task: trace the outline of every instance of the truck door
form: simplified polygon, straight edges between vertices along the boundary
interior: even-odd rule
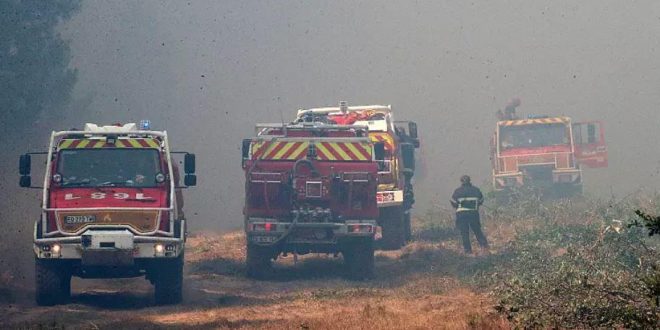
[[[583,122],[573,123],[572,127],[575,146],[575,156],[579,163],[591,168],[600,168],[608,166],[608,156],[607,147],[605,143],[603,127],[602,122],[598,121],[592,121],[588,122]]]

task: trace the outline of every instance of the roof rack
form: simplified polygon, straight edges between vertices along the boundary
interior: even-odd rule
[[[391,105],[365,105],[363,106],[347,106],[325,107],[305,109],[299,109],[297,113],[298,117],[307,113],[320,114],[341,113],[342,109],[348,112],[360,112],[368,110],[380,111],[389,113],[393,110]]]
[[[164,131],[140,130],[135,123],[129,123],[122,125],[109,125],[101,126],[91,123],[86,123],[83,130],[78,130],[74,129],[65,131],[57,131],[53,132],[53,137],[65,137],[84,138],[109,136],[126,137],[164,137],[168,134]]]
[[[283,132],[290,131],[310,130],[321,131],[327,130],[342,131],[358,131],[362,130],[366,132],[368,131],[368,126],[358,125],[343,125],[329,124],[318,122],[305,122],[301,123],[292,123],[288,124],[276,123],[259,123],[255,125],[255,130],[258,135],[265,133],[267,129],[282,129]]]

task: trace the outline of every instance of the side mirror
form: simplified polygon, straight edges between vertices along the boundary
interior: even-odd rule
[[[244,167],[246,163],[246,162],[249,158],[250,147],[252,142],[250,139],[243,139],[242,144],[241,154],[242,154],[241,166]]]
[[[374,145],[374,157],[376,161],[384,161],[385,159],[385,144],[382,142],[376,142]]]
[[[417,139],[418,137],[417,125],[416,122],[412,122],[412,121],[408,123],[409,127],[409,136],[414,139]]]
[[[407,143],[403,143],[405,144],[401,144],[401,149],[403,165],[404,169],[408,169],[412,171],[414,171],[415,167],[415,163],[414,152],[415,148],[413,144]]]
[[[252,141],[251,139],[244,139],[242,142],[242,158],[243,160],[247,160],[249,158],[249,154],[250,148]]]
[[[195,159],[195,155],[193,154],[187,153],[185,154],[184,163],[184,169],[186,174],[191,174],[195,173],[196,168]]]
[[[29,154],[25,154],[20,156],[19,161],[19,174],[23,176],[27,175],[28,176],[30,175],[31,169],[31,157]]]
[[[27,175],[21,175],[19,183],[20,187],[27,188],[31,187],[31,176]]]
[[[197,182],[197,178],[195,174],[186,174],[184,178],[184,184],[187,186],[196,186]]]

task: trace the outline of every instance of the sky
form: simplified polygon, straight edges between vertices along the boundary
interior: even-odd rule
[[[585,191],[590,195],[622,197],[638,189],[656,190],[660,183],[660,144],[656,132],[660,117],[660,53],[660,4],[656,1],[330,1],[155,1],[84,1],[80,12],[60,27],[60,34],[72,43],[71,65],[79,74],[69,110],[53,124],[58,129],[82,126],[83,122],[110,123],[150,119],[156,129],[167,130],[174,149],[196,153],[199,186],[186,191],[186,212],[191,230],[240,228],[243,220],[243,176],[240,164],[240,141],[253,135],[255,123],[290,121],[297,109],[338,104],[392,104],[396,119],[418,121],[422,146],[420,150],[421,169],[416,178],[417,212],[422,213],[433,205],[449,206],[447,200],[462,174],[472,175],[473,181],[486,189],[490,182],[489,141],[496,122],[495,113],[513,97],[522,99],[521,114],[569,115],[576,121],[603,120],[610,154],[609,168],[584,171]]]

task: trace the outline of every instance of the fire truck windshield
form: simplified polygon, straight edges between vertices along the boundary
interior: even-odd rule
[[[504,150],[515,148],[523,148],[548,146],[567,145],[570,141],[568,126],[564,124],[531,124],[529,125],[505,126],[500,127],[500,147]]]
[[[99,187],[103,186],[144,187],[156,187],[159,181],[163,183],[164,179],[161,168],[159,151],[155,149],[66,149],[59,152],[56,174],[61,175],[61,186],[66,187]]]

